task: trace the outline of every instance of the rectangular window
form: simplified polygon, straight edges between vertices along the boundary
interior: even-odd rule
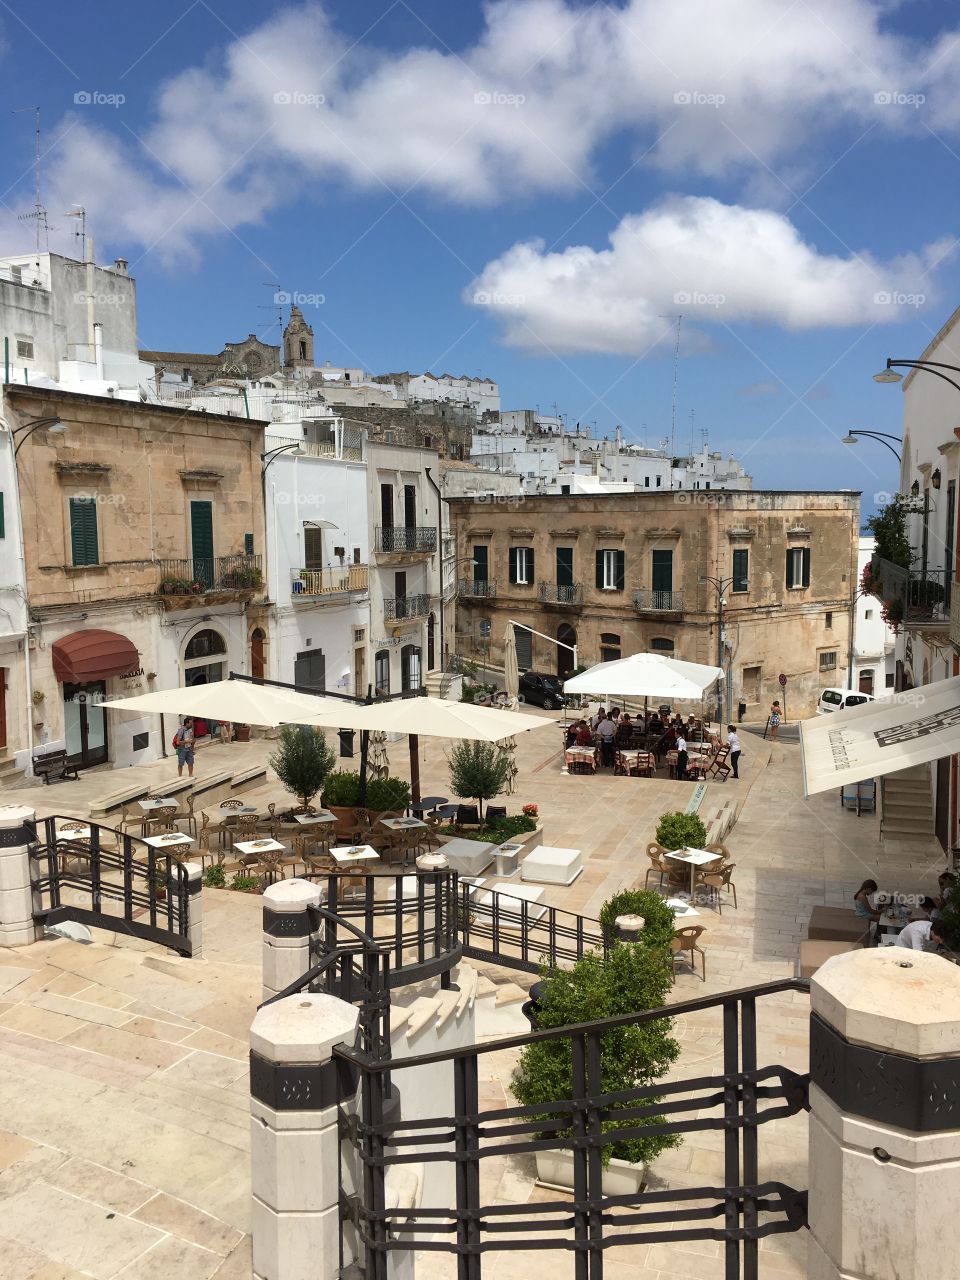
[[[475,544],[472,549],[473,567],[473,583],[488,583],[489,549],[487,545]]]
[[[749,551],[745,549],[735,549],[733,553],[732,591],[736,593],[743,593],[749,591]]]
[[[390,692],[390,654],[388,650],[379,650],[375,656],[375,690],[378,695],[387,696]]]
[[[596,555],[596,586],[598,590],[619,591],[624,590],[624,554],[622,550],[610,549],[612,550],[597,550]]]
[[[821,652],[819,655],[819,668],[821,672],[835,670],[837,666],[837,651],[831,651],[829,652]]]
[[[661,487],[661,481],[662,477],[658,474],[656,477],[656,486],[657,488]]]
[[[809,588],[810,576],[810,548],[789,548],[786,553],[786,588],[791,589]]]
[[[864,611],[864,616],[865,620],[872,620],[875,611],[871,608]]]
[[[673,550],[653,550],[652,555],[652,580],[651,584],[653,592],[673,592]]]
[[[534,552],[532,548],[526,547],[509,548],[509,580],[511,584],[520,585],[531,585],[534,581]]]
[[[97,565],[99,560],[97,517],[97,506],[95,498],[71,498],[69,503],[72,563],[76,566]]]
[[[16,345],[17,357],[20,359],[34,359],[34,344],[31,339],[23,338],[17,338]]]
[[[304,526],[303,532],[304,536],[304,568],[311,569],[321,569],[323,565],[323,530]]]
[[[573,569],[573,547],[556,547],[556,586],[561,587],[570,587],[574,586]]]
[[[649,475],[644,477],[644,486],[648,488],[650,487],[650,479]]]
[[[825,615],[825,629],[832,629],[832,625],[833,615],[831,611],[827,611]]]
[[[244,538],[244,554],[249,556],[254,554],[254,537],[253,533],[245,533]]]
[[[354,630],[354,644],[363,644],[365,637],[365,628],[359,628]]]
[[[761,668],[757,666],[749,666],[742,669],[742,699],[749,703],[756,703],[760,701],[762,684],[761,675]]]

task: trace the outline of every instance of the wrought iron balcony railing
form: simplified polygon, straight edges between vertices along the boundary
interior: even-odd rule
[[[392,621],[425,617],[430,611],[430,596],[426,594],[418,594],[404,597],[384,598],[384,620]]]
[[[225,557],[197,557],[156,561],[160,577],[159,594],[167,596],[201,595],[213,592],[259,591],[264,585],[260,556],[239,554]]]
[[[291,593],[296,596],[321,596],[366,591],[368,587],[368,565],[352,565],[316,569],[291,569]]]
[[[638,589],[633,592],[633,606],[639,612],[661,612],[680,611],[683,607],[683,590]]]
[[[885,618],[894,626],[905,624],[909,626],[943,625],[951,616],[952,570],[942,569],[906,568],[874,555],[864,582],[865,587],[872,586],[871,594],[876,594],[884,603]]]
[[[541,581],[538,585],[538,599],[541,603],[567,605],[574,607],[582,607],[582,584],[563,585]]]
[[[494,598],[497,594],[497,585],[495,581],[460,580],[458,593],[461,597],[472,598]]]
[[[410,553],[419,554],[436,552],[437,543],[437,531],[435,527],[413,526],[377,526],[375,530],[375,550],[379,553],[397,554]]]

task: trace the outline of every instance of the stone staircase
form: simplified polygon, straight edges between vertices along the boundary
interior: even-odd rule
[[[447,698],[452,682],[458,677],[453,673],[437,670],[428,672],[425,683],[428,697]]]
[[[881,787],[882,811],[880,830],[881,837],[912,838],[935,835],[935,820],[930,770],[928,763],[884,776]]]
[[[25,776],[24,772],[16,766],[15,761],[8,748],[4,747],[0,749],[0,788],[22,782]]]

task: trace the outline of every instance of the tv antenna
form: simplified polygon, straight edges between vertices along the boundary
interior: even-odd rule
[[[279,363],[280,371],[284,370],[283,317],[283,300],[286,292],[281,290],[277,281],[263,282],[264,286],[274,290],[274,297],[270,304],[258,304],[258,309],[268,309],[275,315],[276,319],[268,328],[268,333],[272,330],[275,324],[278,331],[280,352]]]
[[[79,225],[73,234],[80,239],[80,260],[86,262],[86,224],[85,207],[80,205],[75,205],[72,210],[67,212],[65,216],[79,219]]]
[[[18,215],[18,221],[34,220],[36,224],[36,251],[41,252],[41,236],[49,249],[49,227],[47,219],[47,212],[42,203],[41,196],[41,149],[40,110],[39,106],[12,109],[14,114],[32,111],[35,117],[35,149],[34,162],[35,196],[34,210],[30,213]]]
[[[676,417],[677,407],[678,374],[680,339],[680,330],[682,318],[682,314],[675,315],[664,315],[659,318],[676,321],[676,333],[672,393],[670,450],[672,458],[675,452]]]

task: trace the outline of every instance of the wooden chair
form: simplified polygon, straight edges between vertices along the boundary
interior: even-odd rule
[[[142,836],[145,818],[145,814],[138,804],[128,803],[123,803],[120,818],[117,824],[117,828],[121,833]]]
[[[454,825],[461,827],[465,826],[480,827],[481,823],[479,813],[478,806],[458,804],[457,813],[454,821]]]
[[[687,926],[677,930],[671,942],[672,964],[675,975],[678,961],[682,961],[685,952],[688,957],[687,961],[695,974],[695,955],[699,954],[701,958],[703,980],[705,983],[705,951],[698,944],[698,939],[704,931],[704,926]]]
[[[654,777],[656,763],[655,756],[651,753],[638,751],[632,760],[628,762],[628,776],[643,777]]]
[[[707,772],[710,777],[719,778],[725,782],[731,771],[731,767],[728,762],[730,750],[728,745],[724,745],[720,749],[708,764]]]
[[[705,887],[709,893],[711,905],[715,903],[719,912],[722,916],[722,903],[721,890],[726,889],[733,892],[735,909],[738,908],[736,889],[731,879],[732,872],[736,865],[732,863],[725,863],[711,870],[704,870],[696,878],[695,887]]]
[[[503,805],[488,805],[487,810],[487,821],[492,822],[501,819],[507,818],[507,806]]]

